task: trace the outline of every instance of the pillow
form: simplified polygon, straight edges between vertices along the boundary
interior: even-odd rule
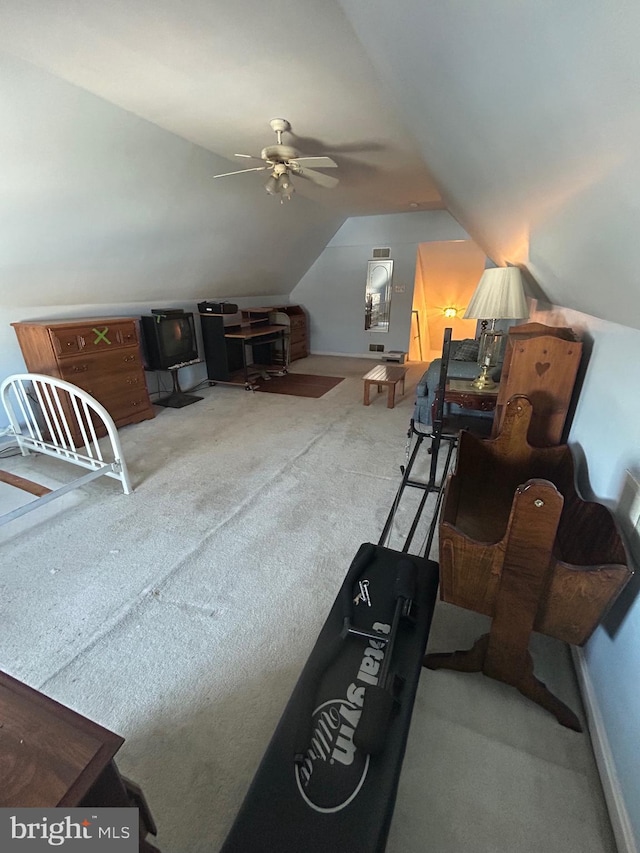
[[[477,361],[479,353],[479,341],[475,339],[464,339],[458,343],[451,357],[452,360],[461,361]]]

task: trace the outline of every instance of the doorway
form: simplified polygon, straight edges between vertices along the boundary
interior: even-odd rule
[[[409,349],[409,359],[415,361],[430,361],[441,355],[443,335],[446,327],[453,328],[452,338],[456,340],[475,337],[477,321],[461,319],[485,267],[486,255],[472,240],[423,242],[418,245],[412,309]]]

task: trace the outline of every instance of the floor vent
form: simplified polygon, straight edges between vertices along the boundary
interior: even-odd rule
[[[377,259],[388,258],[390,257],[390,248],[374,248],[372,251],[372,255],[373,259]]]
[[[384,352],[384,345],[382,344],[369,344],[369,351],[372,352]]]

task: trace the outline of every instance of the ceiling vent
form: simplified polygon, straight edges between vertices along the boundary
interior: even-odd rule
[[[373,259],[390,258],[390,248],[374,248],[372,251],[372,255]]]

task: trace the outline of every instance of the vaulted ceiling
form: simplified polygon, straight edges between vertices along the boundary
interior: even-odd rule
[[[325,241],[336,224],[347,216],[448,208],[495,262],[525,264],[549,301],[640,329],[639,264],[640,130],[640,60],[636,42],[640,27],[640,6],[630,0],[486,0],[481,3],[450,0],[287,0],[222,2],[218,0],[78,0],[2,0],[0,49],[219,155],[221,172],[243,167],[234,153],[256,154],[275,140],[268,121],[275,116],[289,119],[293,132],[284,139],[306,155],[329,154],[338,164],[339,187],[329,191],[299,179],[296,191],[309,201],[288,213],[289,220],[305,216]],[[216,180],[210,192],[228,206],[231,193],[246,203],[246,220],[265,209],[262,173],[249,173]]]
[[[234,158],[235,153],[256,154],[277,140],[268,123],[274,116],[288,119],[292,129],[282,139],[305,155],[329,154],[338,164],[339,187],[333,191],[319,190],[306,181],[297,182],[297,190],[344,216],[405,211],[415,202],[424,210],[444,207],[414,139],[404,127],[390,97],[381,87],[372,65],[336,0],[237,0],[231,4],[217,0],[69,0],[44,4],[38,0],[9,0],[2,4],[1,48],[229,160],[228,171],[251,165]],[[247,174],[227,179],[237,192],[265,184],[263,175]],[[212,185],[212,191],[226,192],[229,188]]]

